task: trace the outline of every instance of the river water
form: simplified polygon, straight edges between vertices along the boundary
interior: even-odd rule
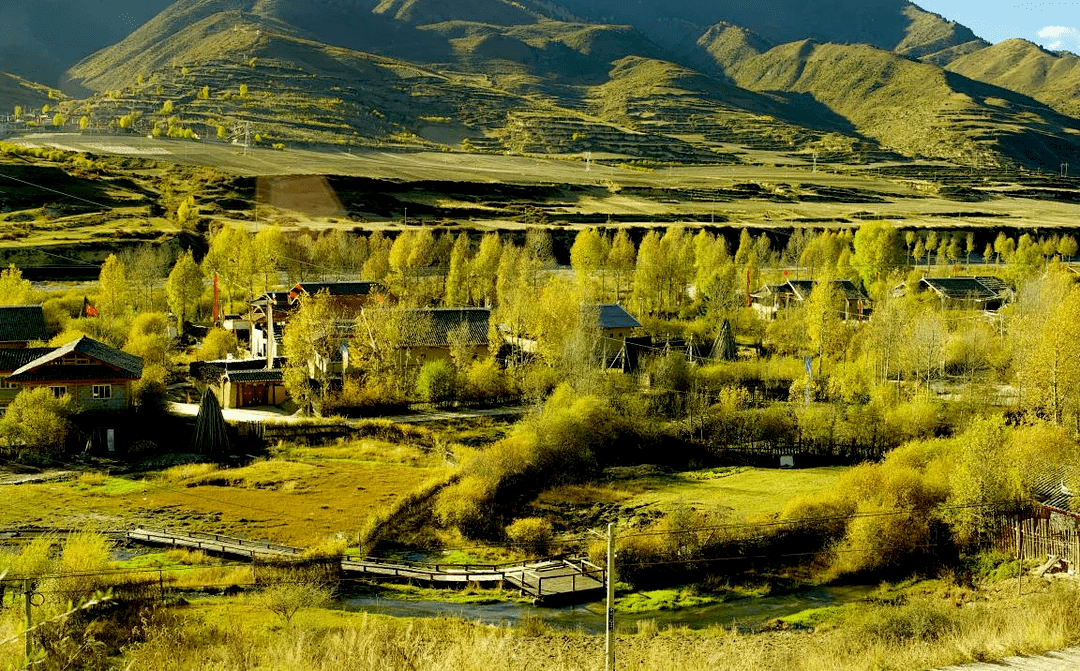
[[[790,615],[807,609],[847,603],[863,599],[876,588],[866,586],[843,586],[839,587],[810,587],[774,596],[740,598],[718,603],[686,608],[638,613],[616,614],[617,628],[633,630],[638,621],[651,620],[662,628],[668,626],[685,626],[693,629],[715,626],[737,627],[744,630],[753,629],[772,619]],[[514,602],[502,602],[487,604],[459,604],[437,601],[387,599],[365,595],[343,598],[345,609],[398,617],[455,617],[496,625],[515,624],[522,620],[540,618],[547,626],[601,634],[604,630],[604,602],[554,608],[533,606]]]

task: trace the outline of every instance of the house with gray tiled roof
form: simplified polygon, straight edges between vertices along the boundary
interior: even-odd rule
[[[12,373],[33,361],[52,352],[54,348],[38,348],[13,347],[9,348],[0,348],[0,408],[6,408],[21,389],[20,385],[7,381]]]
[[[282,356],[270,361],[263,359],[233,359],[197,362],[192,362],[189,367],[192,378],[197,381],[197,388],[202,389],[205,385],[213,388],[221,406],[225,408],[239,408],[270,405],[276,406],[285,403],[287,399],[287,392],[284,385],[282,368],[286,360]]]
[[[49,387],[57,397],[66,396],[72,399],[74,407],[79,410],[118,410],[131,407],[133,383],[142,377],[143,359],[84,336],[63,346],[48,350],[14,370],[4,381],[24,388]]]
[[[751,302],[757,312],[764,318],[775,318],[777,311],[801,305],[809,300],[817,282],[813,280],[798,280],[790,280],[782,285],[767,285],[757,292],[751,293]],[[830,281],[844,303],[844,319],[861,321],[869,317],[872,310],[872,301],[853,281],[846,279],[839,279]]]
[[[41,305],[18,305],[16,306],[0,306],[0,348],[19,347],[27,347],[30,342],[37,341],[46,341],[48,337],[43,309]]]
[[[943,309],[959,309],[992,311],[1000,309],[1011,297],[1011,290],[999,277],[973,276],[971,277],[924,277],[920,280],[919,287],[921,291],[931,291],[937,296]]]
[[[410,310],[416,318],[410,321],[414,324],[413,330],[405,335],[405,344],[409,357],[421,365],[431,360],[449,360],[451,339],[462,336],[461,345],[468,348],[473,358],[482,358],[489,353],[489,325],[491,312],[489,308],[441,308]]]

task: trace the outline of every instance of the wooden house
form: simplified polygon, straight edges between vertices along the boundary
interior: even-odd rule
[[[843,301],[844,319],[861,321],[869,317],[871,310],[871,301],[853,281],[845,279],[831,281]],[[786,285],[787,289],[777,295],[780,302],[780,307],[784,308],[797,304],[803,304],[809,300],[817,282],[812,280],[789,280]]]
[[[482,358],[488,355],[490,350],[489,335],[490,308],[447,308],[419,309],[411,311],[416,319],[409,320],[413,325],[411,332],[406,334],[404,347],[401,355],[409,357],[410,362],[419,365],[436,360],[451,360],[450,342],[453,337],[460,335],[464,340],[460,343],[467,347],[472,358]]]
[[[249,348],[253,357],[266,357],[270,347],[273,357],[281,352],[280,344],[281,331],[291,315],[298,307],[302,296],[316,294],[325,290],[329,295],[334,314],[340,319],[352,319],[358,316],[369,300],[393,300],[379,281],[356,281],[352,282],[309,282],[299,283],[287,291],[271,291],[250,302],[250,308],[246,319],[236,321],[236,331],[245,330],[249,332]],[[273,339],[276,343],[271,347],[271,331],[269,321],[271,314],[273,321]]]
[[[970,277],[923,277],[919,283],[919,291],[931,291],[939,300],[941,309],[995,311],[1004,306],[1011,296],[1010,288],[1000,278],[985,276],[972,276]]]
[[[793,289],[787,284],[765,284],[759,289],[749,295],[750,306],[764,320],[775,320],[780,306],[789,306],[793,298]]]
[[[143,366],[142,359],[84,336],[61,347],[49,350],[15,370],[5,381],[23,388],[49,387],[56,397],[68,396],[77,410],[121,410],[130,407],[132,400],[132,384],[141,378]]]
[[[189,368],[192,377],[201,384],[213,389],[222,407],[227,408],[239,408],[270,405],[274,406],[284,404],[288,397],[284,384],[282,370],[284,358],[274,359],[270,368],[266,359],[234,359],[199,362],[193,362]]]

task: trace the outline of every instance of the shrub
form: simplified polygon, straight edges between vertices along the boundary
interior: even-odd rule
[[[451,362],[441,360],[426,362],[419,372],[416,383],[416,392],[424,400],[430,402],[438,402],[448,400],[453,396],[456,377],[456,370]]]
[[[202,344],[198,352],[197,358],[201,361],[210,361],[223,359],[230,353],[235,354],[238,348],[238,344],[235,334],[220,328],[214,328],[209,331]]]
[[[553,536],[553,529],[551,523],[545,519],[536,517],[529,517],[517,519],[505,529],[507,537],[517,546],[523,550],[535,556],[542,556],[548,553]]]
[[[0,423],[0,433],[6,441],[9,451],[35,450],[41,452],[57,452],[63,450],[69,429],[70,402],[67,396],[55,398],[52,390],[46,387],[21,390],[12,401]]]
[[[497,361],[493,358],[472,361],[464,372],[465,392],[468,397],[479,400],[493,400],[504,394],[504,388],[503,375]]]
[[[323,606],[331,599],[332,592],[329,587],[312,582],[294,581],[282,582],[268,586],[259,595],[257,600],[259,604],[282,619],[285,624],[289,624],[297,612],[302,608],[315,608]]]

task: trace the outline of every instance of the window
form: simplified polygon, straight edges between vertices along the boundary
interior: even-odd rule
[[[55,398],[59,399],[67,395],[67,387],[62,385],[57,386],[51,386],[49,387],[52,391]]]
[[[111,385],[107,384],[100,384],[102,385],[95,384],[92,389],[93,393],[93,399],[111,399]]]
[[[2,377],[4,378],[0,378],[0,389],[13,389],[19,386],[9,382],[8,383],[7,377]]]

